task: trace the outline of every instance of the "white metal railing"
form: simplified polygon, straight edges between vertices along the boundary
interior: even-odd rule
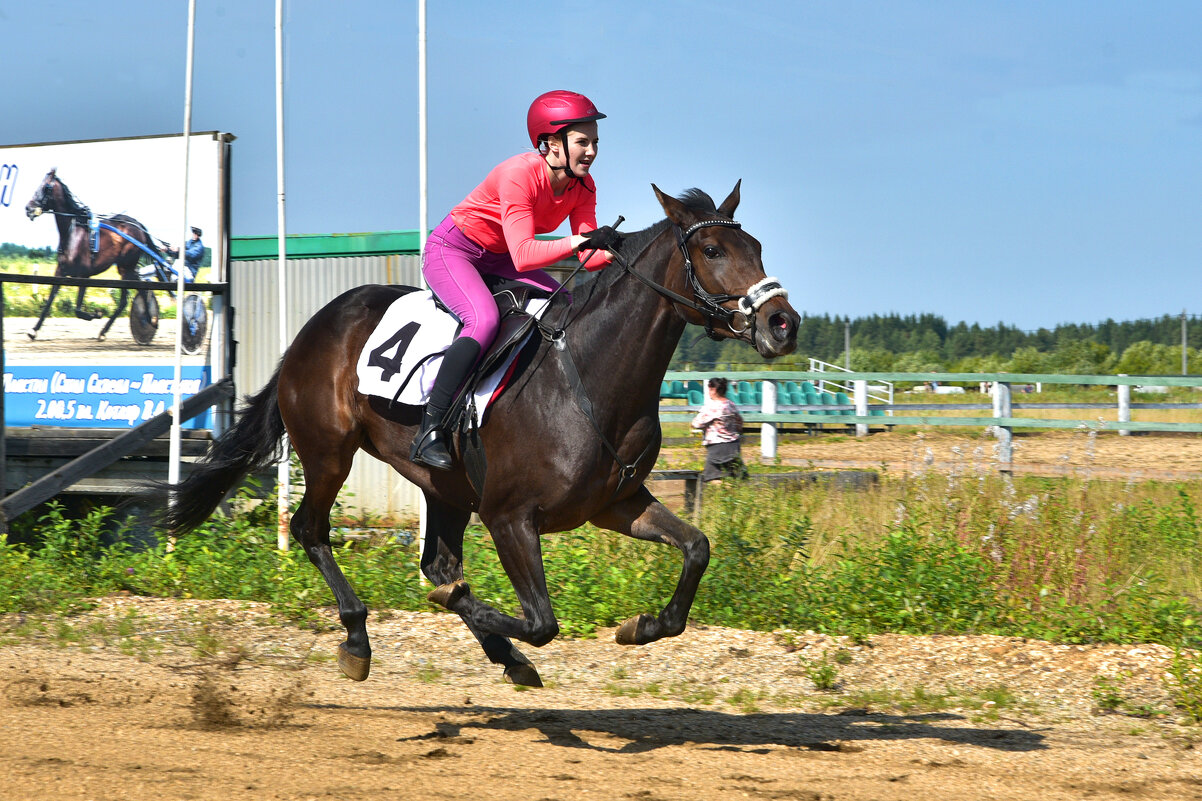
[[[887,381],[881,381],[880,383],[868,385],[866,396],[871,400],[887,404],[894,404],[894,383]],[[840,382],[836,380],[820,379],[817,385],[819,391],[829,391],[828,386],[835,387],[837,391],[841,391],[853,397],[854,385],[850,382]],[[809,361],[809,371],[822,373],[836,371],[853,372],[844,367],[825,362],[810,356]]]

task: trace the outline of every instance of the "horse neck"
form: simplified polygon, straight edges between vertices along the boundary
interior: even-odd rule
[[[50,209],[55,214],[56,222],[61,236],[65,235],[71,224],[76,221],[86,222],[91,210],[78,202],[68,188],[60,182],[52,193],[53,203]]]
[[[668,366],[684,329],[685,322],[674,310],[670,302],[634,276],[620,274],[607,287],[600,287],[589,297],[587,306],[569,326],[569,340],[574,356],[591,374],[613,376],[612,385],[625,393],[645,391],[658,399],[659,383]],[[675,252],[670,236],[659,236],[631,267],[659,285],[665,285],[669,264]],[[606,270],[623,270],[619,265],[613,264]]]
[[[55,216],[55,222],[59,232],[60,239],[60,243],[65,243],[72,227],[79,219],[76,215],[70,212],[65,211],[63,212],[52,212]]]

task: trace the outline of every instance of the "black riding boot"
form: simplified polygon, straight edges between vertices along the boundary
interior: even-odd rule
[[[454,462],[449,449],[450,436],[442,425],[455,394],[474,366],[481,350],[479,343],[470,338],[458,338],[445,353],[418,431],[415,436],[411,450],[411,460],[436,469],[450,470]]]

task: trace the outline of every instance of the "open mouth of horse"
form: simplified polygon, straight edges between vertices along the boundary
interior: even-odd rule
[[[786,303],[772,300],[756,313],[756,324],[752,343],[760,355],[766,358],[774,358],[790,354],[796,349],[800,316]]]

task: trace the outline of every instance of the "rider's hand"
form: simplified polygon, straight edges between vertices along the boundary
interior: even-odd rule
[[[584,232],[581,236],[583,240],[577,249],[617,250],[626,237],[611,226],[606,225],[592,231]]]

